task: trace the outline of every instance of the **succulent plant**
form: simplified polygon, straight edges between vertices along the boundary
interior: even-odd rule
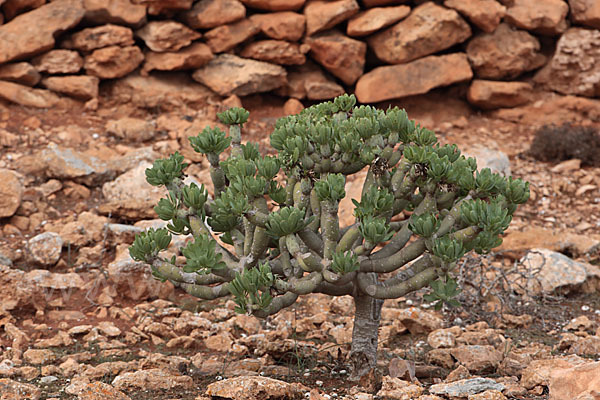
[[[451,272],[467,251],[486,253],[501,243],[500,236],[508,226],[518,205],[526,202],[529,196],[529,184],[519,179],[505,178],[486,169],[477,171],[476,160],[462,156],[456,145],[440,145],[434,133],[409,120],[405,111],[396,107],[384,111],[368,106],[357,106],[354,96],[345,95],[278,120],[269,139],[278,156],[261,156],[255,144],[241,144],[241,130],[249,113],[238,107],[217,115],[221,122],[229,126],[228,135],[220,129],[207,128],[190,140],[193,148],[208,157],[215,198],[210,200],[204,186],[183,183],[185,164],[180,154],[156,162],[146,173],[149,184],[166,186],[169,194],[154,208],[161,219],[171,221],[166,229],[149,231],[139,235],[130,249],[132,258],[149,263],[156,278],[170,281],[195,296],[206,299],[233,296],[239,312],[265,317],[293,304],[299,296],[314,293],[354,296],[356,308],[350,361],[354,378],[360,378],[375,367],[379,319],[383,299],[397,298],[429,285],[433,291],[425,298],[441,307],[445,304],[455,306],[459,290]],[[368,170],[360,199],[353,199],[355,223],[340,227],[339,204],[346,195],[346,177],[364,169]],[[172,234],[193,234],[194,240],[181,250],[187,262],[180,266],[175,258],[160,258],[160,252],[168,247]]]

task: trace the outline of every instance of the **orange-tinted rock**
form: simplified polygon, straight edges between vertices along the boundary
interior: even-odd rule
[[[55,74],[76,73],[83,67],[83,60],[79,53],[71,50],[55,49],[32,59],[32,63],[39,72],[46,72],[50,74]]]
[[[130,0],[83,0],[86,11],[85,15],[85,19],[93,22],[97,24],[105,24],[110,23],[128,25],[137,27],[145,22],[146,18],[146,6],[133,4]]]
[[[263,40],[248,44],[240,53],[240,56],[273,63],[285,65],[302,65],[306,60],[304,53],[308,51],[308,49],[304,49],[302,45],[285,41],[275,40]]]
[[[8,399],[28,399],[37,400],[41,398],[42,392],[40,389],[33,385],[25,383],[21,383],[7,378],[2,378],[4,379],[0,379],[0,392]]]
[[[488,345],[469,345],[465,346],[460,346],[452,349],[451,354],[459,363],[463,365],[472,373],[494,372],[502,360],[502,354],[492,346]]]
[[[533,88],[528,82],[510,82],[498,81],[474,80],[469,88],[467,95],[468,101],[477,107],[485,109],[506,108],[514,107],[528,103],[531,99]]]
[[[75,33],[68,39],[62,42],[63,47],[80,50],[86,52],[101,48],[115,45],[122,46],[129,46],[134,43],[133,36],[133,31],[127,27],[110,24],[100,26],[91,28],[87,28]]]
[[[406,6],[398,6],[396,7],[374,8],[361,12],[350,19],[347,25],[347,34],[350,36],[355,36],[359,37],[368,35],[397,22],[406,17],[410,12],[410,7]]]
[[[533,31],[537,33],[549,35],[556,35],[565,31],[568,26],[566,21],[566,17],[569,10],[568,5],[562,0],[538,0],[534,1],[526,0],[514,0],[508,9],[505,16],[505,20],[509,23],[519,28]]]
[[[306,31],[307,35],[311,35],[315,33],[329,29],[355,15],[359,10],[359,6],[356,0],[341,0],[333,1],[311,0],[306,5],[304,9],[304,14],[306,17]]]
[[[48,89],[57,92],[65,94],[69,96],[84,100],[89,100],[98,97],[99,78],[94,76],[79,75],[77,76],[63,76],[47,77],[42,80],[42,85]]]
[[[12,82],[0,81],[0,97],[10,101],[21,105],[39,108],[49,108],[57,104],[60,97],[49,91],[41,89],[35,89]]]
[[[108,47],[96,50],[90,55],[85,57],[85,62],[84,66],[88,74],[104,79],[110,79],[124,76],[135,70],[143,60],[144,56],[139,48],[135,46],[122,47],[116,46],[110,46]]]
[[[309,61],[301,67],[295,68],[290,68],[288,71],[287,84],[278,90],[277,93],[283,96],[293,97],[299,99],[307,98],[311,100],[328,100],[343,94],[345,91],[343,87],[338,84],[335,80],[325,74],[320,67]]]
[[[408,17],[392,27],[380,33],[371,36],[368,40],[369,45],[373,50],[378,58],[386,63],[395,64],[403,63],[429,55],[448,48],[464,41],[471,36],[471,30],[469,26],[455,10],[447,9],[432,2],[428,2],[414,9]]]
[[[492,79],[514,78],[525,72],[538,68],[545,63],[546,57],[540,53],[540,44],[537,38],[524,31],[514,30],[508,25],[503,23],[491,34],[483,33],[470,40],[467,46],[467,55],[475,72],[478,77]]]
[[[265,377],[255,376],[239,376],[241,377],[232,378],[212,383],[207,386],[206,394],[217,398],[240,399],[259,399],[257,398],[274,399],[293,399],[303,397],[300,387],[283,381]]]
[[[297,99],[294,98],[290,98],[285,102],[283,107],[283,111],[285,115],[294,115],[298,114],[304,109],[304,105]]]
[[[17,15],[39,7],[45,4],[47,0],[9,0],[5,2],[0,1],[0,5],[2,6],[2,11],[6,19],[7,20],[11,20]]]
[[[145,62],[141,71],[142,76],[153,70],[163,70],[167,71],[193,69],[199,68],[207,63],[214,57],[209,47],[203,43],[197,42],[177,52],[162,52],[164,53],[148,52],[145,55]]]
[[[295,11],[301,8],[304,4],[306,0],[240,0],[248,7],[262,10],[273,11]]]
[[[264,62],[246,59],[229,54],[222,54],[212,59],[208,64],[194,72],[192,76],[197,81],[207,86],[216,92],[224,96],[234,94],[241,96],[255,93],[266,92],[280,87],[284,85],[286,81],[286,71],[280,66]]]
[[[213,28],[240,20],[246,16],[246,10],[243,4],[237,0],[202,0],[195,4],[193,8],[182,15],[185,23],[193,29],[208,29]]]
[[[409,2],[409,0],[362,0],[362,5],[367,8],[382,6],[395,5]]]
[[[555,52],[551,60],[539,72],[533,80],[549,89],[565,94],[594,97],[600,95],[600,31],[580,28],[571,28],[561,36],[557,43]]]
[[[280,40],[297,41],[302,38],[305,30],[305,23],[306,19],[304,15],[293,12],[276,12],[278,13],[258,14],[254,14],[249,18],[258,25],[264,34],[273,39]]]
[[[349,85],[355,83],[358,78],[363,74],[367,47],[364,42],[350,38],[335,30],[314,35],[306,38],[306,42],[310,45],[310,56],[322,65],[335,76],[339,78],[345,83]]]
[[[152,21],[136,32],[136,35],[144,40],[145,44],[153,51],[158,52],[176,51],[190,44],[194,40],[202,36],[197,32],[178,22],[172,21]]]
[[[235,23],[218,27],[206,32],[205,38],[208,45],[214,53],[220,53],[229,50],[253,36],[257,34],[261,29],[250,19],[245,19]]]
[[[32,11],[21,15],[0,27],[0,64],[16,59],[21,59],[50,50],[54,47],[55,41],[54,36],[58,33],[71,28],[79,23],[85,12],[81,0],[56,0]]]
[[[361,76],[356,84],[355,93],[360,103],[369,103],[427,93],[430,89],[472,79],[473,74],[466,55],[462,53],[454,53],[449,55],[437,56],[430,56],[405,64],[379,67]]]
[[[97,381],[87,384],[78,394],[78,400],[102,400],[106,399],[119,400],[131,400],[130,397],[106,383]]]
[[[16,174],[11,170],[2,168],[0,171],[0,218],[9,217],[13,215],[20,206],[24,189]]]
[[[6,80],[29,86],[35,86],[40,81],[41,77],[38,71],[30,63],[24,62],[20,62],[16,63],[12,63],[0,65],[0,80]]]
[[[496,29],[500,23],[506,12],[506,7],[495,0],[445,0],[443,5],[456,10],[466,17],[474,24],[484,31],[490,33]]]
[[[549,383],[550,400],[575,399],[597,399],[600,395],[600,362],[591,362],[564,369],[556,369],[551,372]]]
[[[568,0],[572,20],[574,23],[600,29],[600,2],[593,0]]]

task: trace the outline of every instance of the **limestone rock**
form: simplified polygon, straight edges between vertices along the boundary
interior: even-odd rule
[[[0,4],[2,7],[2,11],[7,20],[12,20],[15,16],[37,8],[45,4],[47,0],[8,0],[4,5],[5,0],[1,0]]]
[[[362,0],[362,2],[361,2],[365,8],[370,8],[374,7],[392,5],[396,4],[405,3],[408,1],[406,0]]]
[[[427,342],[431,347],[435,349],[440,348],[453,348],[456,344],[456,336],[452,329],[437,329],[431,332],[430,332],[427,338]]]
[[[385,399],[393,399],[397,400],[406,399],[417,399],[423,393],[424,389],[420,386],[403,380],[398,378],[387,376],[383,376],[382,385],[381,389],[377,393],[377,397]]]
[[[4,379],[0,379],[0,393],[8,399],[26,399],[37,400],[41,398],[42,393],[40,389],[34,385],[29,384],[25,383],[21,383],[7,378],[2,378]]]
[[[246,16],[246,10],[243,4],[236,0],[201,0],[195,4],[192,9],[182,14],[185,23],[193,29],[208,29],[231,23],[240,20]]]
[[[36,269],[26,273],[24,277],[26,281],[30,282],[37,288],[60,290],[77,289],[83,289],[84,283],[83,279],[76,273],[52,273],[46,270]]]
[[[356,0],[339,0],[333,1],[311,0],[306,5],[304,9],[304,14],[306,18],[306,32],[309,36],[315,33],[329,29],[355,15],[359,10],[359,6]]]
[[[493,379],[477,377],[475,378],[464,379],[449,383],[443,383],[432,385],[429,389],[429,393],[444,395],[454,398],[463,398],[473,394],[481,393],[487,390],[497,390],[501,391],[504,387],[502,384],[496,383]]]
[[[344,93],[344,88],[338,84],[335,80],[325,74],[320,67],[311,62],[305,64],[296,68],[290,68],[288,71],[287,84],[278,90],[279,95],[293,97],[298,99],[323,100],[332,99]]]
[[[109,85],[109,94],[120,102],[129,102],[137,107],[146,108],[158,108],[164,111],[181,108],[182,104],[200,108],[205,106],[212,101],[217,101],[219,97],[205,86],[193,81],[186,73],[155,73],[150,76],[142,76],[131,74],[121,79],[116,80]]]
[[[371,36],[368,40],[369,45],[380,60],[390,64],[396,64],[405,63],[440,51],[462,42],[471,36],[471,28],[455,10],[447,9],[432,2],[427,2],[414,9],[408,17],[392,27],[386,30]]]
[[[140,37],[152,51],[159,52],[176,51],[190,44],[194,40],[202,36],[197,32],[178,22],[166,20],[162,21],[154,21],[150,22],[140,29],[136,31],[136,36]]]
[[[142,370],[134,372],[126,372],[119,375],[113,380],[112,385],[117,389],[140,389],[150,391],[178,389],[192,389],[194,385],[192,377],[189,376],[175,375],[163,369],[155,368],[154,369]]]
[[[92,382],[86,385],[78,394],[78,400],[103,400],[107,399],[122,400],[131,400],[130,397],[106,383],[97,381],[98,382]]]
[[[85,9],[85,19],[96,24],[105,24],[109,23],[121,25],[127,25],[137,27],[144,23],[146,19],[146,7],[143,5],[134,4],[129,0],[83,0]]]
[[[390,7],[373,8],[363,11],[351,18],[348,22],[346,31],[348,35],[357,37],[366,36],[395,23],[406,17],[406,16],[410,14],[410,7],[403,5],[402,6]]]
[[[532,99],[533,88],[528,82],[510,82],[479,80],[473,80],[467,94],[467,99],[471,104],[483,109],[509,108],[519,106],[527,103]]]
[[[160,70],[169,71],[195,69],[199,68],[208,63],[214,56],[209,47],[205,43],[196,42],[187,47],[176,52],[162,52],[164,53],[148,52],[145,55],[145,62],[141,71],[142,75],[147,76],[150,71],[155,70]]]
[[[600,3],[594,0],[568,0],[570,10],[571,18],[574,23],[600,29]]]
[[[285,398],[292,399],[302,395],[297,386],[283,381],[265,377],[255,376],[242,376],[239,377],[227,379],[209,384],[206,391],[206,395],[211,396],[236,400],[264,398],[266,399],[273,398]]]
[[[129,117],[124,117],[117,120],[112,120],[106,123],[106,131],[126,140],[138,142],[148,140],[153,138],[155,133],[155,128],[150,122],[142,119]]]
[[[56,355],[53,351],[45,349],[29,349],[23,353],[24,360],[28,363],[35,365],[42,365],[50,363],[56,360]]]
[[[562,35],[558,41],[554,55],[550,61],[535,75],[535,81],[552,90],[565,94],[593,97],[600,95],[600,31],[580,28],[571,28]]]
[[[29,62],[18,62],[16,63],[11,63],[0,65],[0,80],[5,80],[28,86],[34,86],[41,80],[41,76],[37,70]]]
[[[567,28],[566,18],[569,8],[566,2],[562,0],[538,0],[534,1],[524,0],[514,0],[508,9],[505,16],[505,20],[509,23],[519,28],[547,35],[556,35],[564,32]]]
[[[490,168],[493,173],[498,173],[506,177],[511,176],[511,172],[510,163],[507,155],[503,152],[496,149],[485,147],[481,145],[473,145],[475,146],[463,148],[462,154],[466,157],[474,157],[477,161],[478,170],[485,168]]]
[[[294,11],[300,9],[304,4],[306,0],[241,0],[246,6],[257,9],[271,11]]]
[[[0,168],[0,218],[10,217],[14,214],[21,204],[24,188],[14,171],[8,169]]]
[[[356,84],[355,93],[360,103],[372,103],[392,99],[427,93],[431,89],[459,82],[470,80],[473,74],[466,56],[462,52],[439,56],[429,56],[406,64],[378,67],[360,77]]]
[[[237,45],[245,41],[258,33],[261,29],[250,19],[243,19],[243,20],[227,25],[220,26],[205,33],[205,38],[208,45],[214,53],[219,53],[227,51],[233,48]]]
[[[517,259],[522,257],[527,251],[533,248],[543,248],[557,252],[563,253],[568,252],[576,257],[587,256],[592,254],[596,251],[600,250],[600,240],[594,238],[587,235],[580,235],[558,231],[554,231],[540,227],[532,227],[520,232],[515,231],[507,233],[503,238],[503,242],[498,249],[506,256]]]
[[[298,114],[304,109],[304,105],[297,99],[293,98],[290,98],[285,102],[283,107],[283,111],[286,116],[289,115],[294,115]]]
[[[443,5],[456,10],[466,17],[474,24],[487,33],[493,32],[499,25],[506,12],[506,7],[495,0],[445,0]]]
[[[280,12],[264,14],[255,14],[250,17],[251,20],[258,25],[263,33],[270,38],[278,40],[297,41],[301,39],[304,33],[306,20],[304,15],[288,11]]]
[[[600,267],[581,262],[577,262],[562,254],[545,249],[531,249],[520,262],[526,273],[535,275],[525,283],[522,278],[516,278],[514,282],[515,287],[514,290],[518,290],[516,286],[524,284],[529,293],[536,294],[545,293],[550,294],[557,290],[564,292],[568,292],[579,286],[591,278],[600,278]]]
[[[121,175],[113,181],[105,183],[102,188],[102,192],[106,202],[101,209],[104,213],[109,210],[115,215],[125,216],[139,219],[156,217],[153,208],[165,194],[165,189],[149,185],[145,179],[145,169],[151,167],[151,163],[145,162],[135,168]]]
[[[443,320],[433,313],[421,309],[416,307],[411,307],[400,310],[397,319],[408,329],[411,334],[417,334],[428,333],[434,330],[442,328],[443,324]]]
[[[551,372],[549,383],[550,400],[571,399],[586,399],[581,395],[589,394],[589,398],[593,399],[599,395],[600,387],[600,362],[592,362],[565,369],[558,369]]]
[[[85,57],[85,62],[84,66],[88,74],[104,79],[110,79],[122,77],[135,70],[143,60],[144,56],[139,48],[135,46],[122,47],[116,46],[110,46],[104,48],[98,49],[88,56]]]
[[[59,146],[51,144],[36,155],[38,165],[46,176],[50,178],[65,179],[73,179],[91,184],[104,180],[109,179],[114,175],[114,170],[111,169],[107,163],[93,156],[88,155],[69,148]]]
[[[305,63],[306,59],[302,46],[298,44],[280,40],[261,40],[249,44],[240,52],[240,56],[282,65],[301,65]]]
[[[45,232],[30,239],[27,246],[29,253],[35,262],[44,266],[51,266],[56,264],[60,258],[60,255],[62,250],[63,240],[58,234],[51,232]]]
[[[54,47],[55,41],[54,36],[58,33],[76,26],[84,16],[85,11],[81,0],[56,0],[27,13],[20,15],[7,23],[0,26],[0,64],[16,59],[21,59],[50,50]]]
[[[58,96],[51,92],[43,89],[35,89],[12,82],[0,81],[0,97],[15,103],[25,106],[40,108],[50,108],[57,104],[59,100]]]
[[[133,35],[133,31],[127,27],[111,24],[107,24],[101,26],[84,29],[71,35],[72,36],[63,42],[63,46],[67,48],[80,50],[86,52],[109,46],[130,46],[134,44]]]
[[[502,354],[490,345],[466,345],[453,348],[450,353],[459,363],[463,365],[472,373],[494,372],[502,360]]]
[[[77,75],[75,76],[57,76],[44,78],[42,81],[42,85],[48,89],[76,98],[83,100],[88,100],[97,98],[98,96],[99,85],[100,79],[94,76]]]
[[[58,74],[77,73],[83,65],[83,60],[79,53],[71,50],[55,49],[33,58],[32,61],[33,66],[40,72],[46,72],[50,74]]]
[[[531,71],[545,64],[546,57],[540,53],[540,43],[535,37],[524,31],[513,30],[509,25],[503,23],[491,34],[483,33],[470,40],[467,46],[467,55],[476,74],[479,78],[498,79],[510,79],[515,78],[524,72]]]
[[[339,78],[345,83],[349,85],[354,84],[359,77],[363,74],[366,55],[366,44],[360,41],[347,37],[338,31],[332,30],[307,37],[306,41],[310,46],[312,58],[322,65],[335,76]]]
[[[523,370],[520,384],[527,389],[531,389],[539,385],[548,386],[552,372],[555,371],[566,370],[574,367],[577,363],[567,359],[559,358],[555,358],[551,359],[534,360]]]
[[[240,96],[256,93],[265,92],[275,89],[284,85],[286,81],[286,72],[282,67],[264,62],[246,59],[228,54],[220,54],[212,60],[205,66],[197,70],[193,74],[193,78],[197,81],[204,84],[221,95],[226,96],[233,94]]]
[[[164,298],[173,291],[173,286],[168,282],[163,283],[153,278],[150,268],[144,263],[133,261],[130,257],[113,261],[109,264],[107,269],[108,275],[118,292],[127,298],[138,301],[158,297]]]

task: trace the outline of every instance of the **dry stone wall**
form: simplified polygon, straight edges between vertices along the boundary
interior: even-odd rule
[[[596,0],[448,0],[440,1],[400,0],[198,0],[0,0],[0,97],[27,106],[47,108],[56,105],[63,95],[85,101],[88,108],[97,107],[99,84],[118,89],[118,97],[152,107],[163,102],[182,84],[186,86],[184,100],[268,92],[297,99],[321,100],[330,99],[346,91],[355,93],[361,103],[372,103],[425,93],[433,89],[459,83],[468,84],[467,99],[474,106],[485,109],[516,106],[528,102],[535,86],[565,94],[600,97],[600,2]],[[156,96],[135,96],[140,87],[156,87]]]

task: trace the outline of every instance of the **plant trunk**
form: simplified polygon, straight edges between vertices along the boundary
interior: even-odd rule
[[[361,293],[354,297],[355,303],[355,315],[352,340],[351,351],[349,357],[351,366],[351,370],[350,380],[359,381],[364,377],[375,372],[377,357],[378,331],[380,320],[383,300],[370,297]]]

